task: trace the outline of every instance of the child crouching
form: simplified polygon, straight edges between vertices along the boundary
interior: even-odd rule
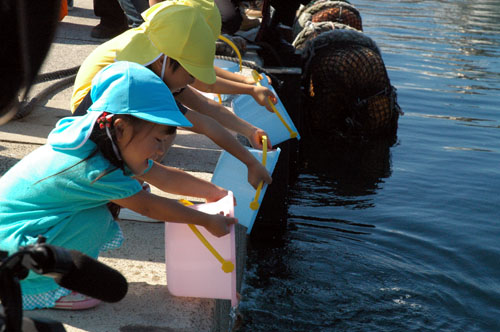
[[[62,118],[48,137],[47,144],[29,154],[7,172],[0,180],[0,249],[13,253],[20,247],[35,243],[39,234],[47,238],[47,243],[79,251],[94,258],[102,251],[120,246],[123,236],[108,207],[110,202],[155,219],[187,223],[203,226],[214,235],[223,236],[229,232],[229,225],[234,224],[237,219],[219,215],[210,215],[186,207],[176,201],[144,191],[139,181],[145,181],[166,192],[182,195],[204,198],[207,202],[216,201],[227,195],[227,190],[177,169],[154,162],[157,156],[165,153],[166,146],[177,126],[190,127],[190,123],[179,110],[168,88],[157,75],[141,65],[128,62],[115,62],[99,72],[92,82],[91,96],[93,103],[85,116]],[[29,276],[21,282],[24,309],[49,308],[83,309],[97,305],[98,301],[62,288],[50,278],[30,272]]]

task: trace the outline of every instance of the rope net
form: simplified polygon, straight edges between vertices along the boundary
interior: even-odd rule
[[[337,44],[320,48],[308,64],[306,81],[307,91],[307,98],[305,110],[309,128],[314,135],[323,138],[330,138],[335,134],[342,136],[380,136],[393,133],[397,126],[397,121],[399,114],[399,108],[397,104],[395,90],[391,85],[382,59],[379,53],[373,49],[357,44],[345,44],[341,46]]]
[[[362,21],[358,11],[357,13],[348,7],[340,6],[325,9],[311,16],[311,22],[336,22],[341,23],[356,29],[362,32]]]
[[[312,2],[300,8],[297,12],[296,19],[294,23],[293,30],[294,37],[296,37],[305,26],[310,22],[333,22],[345,24],[362,32],[362,19],[360,14],[356,7],[349,3],[344,1],[318,1],[316,2]]]

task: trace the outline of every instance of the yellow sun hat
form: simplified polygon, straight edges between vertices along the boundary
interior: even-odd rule
[[[174,4],[183,4],[190,3],[189,5],[196,7],[200,11],[206,22],[210,27],[213,33],[214,38],[216,41],[221,33],[222,21],[220,12],[215,4],[214,0],[166,0],[158,3],[145,10],[141,15],[145,21],[151,21],[153,17],[155,17],[156,13],[160,11],[165,7]]]
[[[137,28],[127,31],[118,37],[126,46],[116,54],[116,61],[132,61],[146,66],[157,60],[163,54],[179,62],[193,77],[208,84],[214,83],[216,78],[214,69],[215,47],[215,33],[212,28],[217,29],[217,19],[220,26],[220,14],[213,1],[203,0],[167,0],[152,7],[143,13],[146,21]]]

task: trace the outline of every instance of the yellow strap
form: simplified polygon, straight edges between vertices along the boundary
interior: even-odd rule
[[[263,184],[263,181],[261,181],[258,186],[256,192],[254,199],[250,204],[250,208],[253,210],[257,210],[259,208],[259,204],[258,200],[260,195]],[[267,136],[262,136],[263,151],[262,164],[265,168],[267,161]]]
[[[233,271],[234,269],[234,265],[231,261],[225,260],[200,232],[195,225],[191,224],[188,224],[189,227],[198,238],[222,265],[221,268],[225,273],[229,273]],[[187,200],[183,199],[182,199],[178,201],[186,206],[194,205],[193,203]]]
[[[183,204],[185,206],[190,206],[194,205],[193,203],[188,200],[184,199],[180,199],[179,202]]]
[[[219,39],[223,40],[225,42],[233,48],[237,55],[239,60],[239,70],[241,73],[242,69],[242,57],[240,52],[235,44],[229,39],[222,35],[219,35]]]
[[[256,84],[260,85],[260,80],[264,79],[263,78],[262,75],[259,74],[256,70],[252,70],[252,75]]]
[[[222,265],[221,268],[225,273],[229,273],[233,271],[234,269],[234,264],[230,261],[225,260],[208,241],[201,233],[196,227],[195,225],[189,224],[188,225],[190,228],[199,239],[206,247],[215,257]]]
[[[271,108],[289,132],[291,138],[296,138],[298,134],[294,131],[291,128],[288,124],[284,119],[275,106],[272,102],[270,97],[268,97],[268,104],[269,104]],[[252,71],[252,75],[255,81],[258,86],[262,86],[260,82],[262,78],[262,77],[257,71],[253,70]]]
[[[241,73],[242,69],[242,57],[240,52],[236,45],[229,39],[222,35],[219,35],[219,39],[223,40],[225,42],[233,48],[237,55],[239,60],[239,70]],[[218,94],[219,104],[222,104],[222,99],[220,94]]]

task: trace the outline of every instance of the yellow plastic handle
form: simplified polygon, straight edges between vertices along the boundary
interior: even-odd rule
[[[259,204],[258,200],[260,195],[263,184],[263,181],[261,181],[258,186],[256,192],[254,199],[250,204],[250,208],[253,210],[257,210],[259,208]],[[265,168],[267,161],[267,136],[263,135],[262,137],[263,151],[262,164]]]
[[[225,42],[231,47],[232,47],[236,54],[237,54],[239,61],[239,70],[241,73],[242,69],[242,57],[240,52],[236,45],[229,39],[222,35],[219,35],[219,39],[223,40]],[[220,94],[216,94],[218,95],[219,104],[222,104],[222,98]]]
[[[232,47],[236,54],[237,54],[239,61],[239,70],[241,73],[242,69],[242,57],[240,52],[236,45],[229,39],[222,35],[219,35],[219,39],[220,39],[225,42]]]
[[[256,84],[260,85],[260,80],[264,79],[263,78],[262,75],[257,72],[256,70],[252,70],[252,75]]]
[[[188,224],[189,227],[198,238],[222,265],[221,268],[225,273],[231,273],[234,269],[234,265],[231,261],[225,260],[200,232],[195,225],[191,224]],[[182,199],[178,201],[180,202],[186,206],[194,205],[193,203],[187,200],[183,199]]]
[[[296,138],[299,134],[291,129],[291,128],[279,112],[275,106],[272,102],[270,97],[268,97],[268,104],[269,104],[271,108],[289,132],[291,138]],[[260,80],[263,78],[256,70],[252,70],[252,75],[255,81],[258,86],[261,86]]]
[[[221,268],[225,273],[229,273],[233,271],[234,269],[234,264],[230,261],[224,259],[208,241],[201,233],[196,227],[195,225],[189,224],[188,225],[190,228],[199,239],[207,248],[222,265]]]

